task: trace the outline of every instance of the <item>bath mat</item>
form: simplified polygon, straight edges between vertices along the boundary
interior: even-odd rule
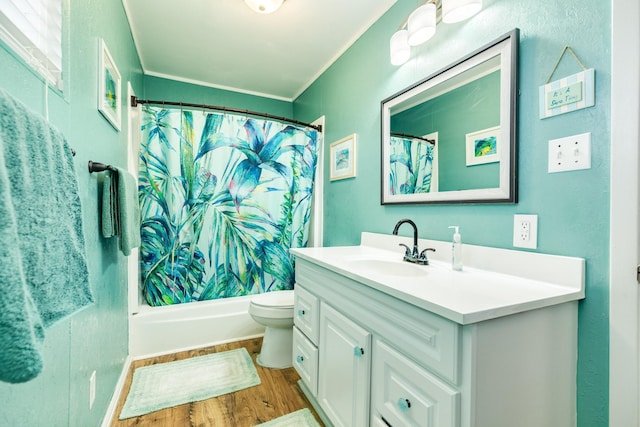
[[[255,386],[260,384],[260,380],[252,360],[245,348],[241,348],[220,353],[216,353],[172,362],[153,365],[139,368],[134,371],[132,385],[119,418],[124,419],[191,402],[203,400]]]
[[[295,412],[285,415],[265,423],[260,424],[255,427],[320,427],[320,426],[309,409],[305,408]]]

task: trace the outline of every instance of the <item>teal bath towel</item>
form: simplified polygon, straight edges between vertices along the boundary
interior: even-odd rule
[[[140,230],[140,214],[138,202],[137,180],[128,172],[121,168],[116,168],[117,172],[106,170],[104,176],[102,218],[102,232],[104,237],[120,236],[120,249],[126,256],[130,255],[133,248],[140,246],[141,241]]]
[[[36,376],[42,370],[41,346],[44,335],[43,327],[24,277],[20,253],[15,246],[18,239],[17,224],[10,197],[9,180],[4,159],[4,151],[0,149],[0,259],[2,263],[0,270],[0,287],[3,293],[0,302],[0,380],[13,383],[26,381]],[[1,139],[0,146],[4,146]]]
[[[7,382],[24,382],[33,378],[43,369],[40,350],[45,328],[85,307],[94,301],[89,286],[82,221],[82,214],[76,174],[71,151],[62,134],[22,104],[0,89],[0,266],[0,353],[0,380]]]
[[[117,181],[118,176],[107,170],[104,174],[102,202],[101,226],[103,237],[110,238],[119,235],[119,217],[118,213],[117,188],[118,188]]]

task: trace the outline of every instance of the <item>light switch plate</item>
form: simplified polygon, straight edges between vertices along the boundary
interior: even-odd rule
[[[583,134],[549,140],[548,155],[548,173],[552,173],[584,169],[591,169],[591,133],[585,133]]]
[[[538,215],[527,215],[515,214],[514,219],[513,246],[531,249],[537,249],[537,231]]]

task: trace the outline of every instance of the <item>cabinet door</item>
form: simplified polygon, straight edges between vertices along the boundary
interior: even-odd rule
[[[322,301],[320,313],[319,370],[318,399],[321,406],[333,424],[337,427],[353,427],[368,426],[371,349],[371,334]]]

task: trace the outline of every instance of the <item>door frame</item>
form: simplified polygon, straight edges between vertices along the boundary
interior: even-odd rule
[[[127,170],[135,177],[137,182],[138,177],[140,140],[141,136],[141,107],[132,107],[130,101],[131,97],[136,95],[130,81],[127,85],[127,133],[127,147],[126,151],[127,157]],[[141,300],[141,291],[139,285],[140,280],[139,261],[139,248],[132,248],[131,253],[127,258],[128,284],[128,312],[130,315],[135,314],[139,311],[139,304]]]
[[[322,130],[317,133],[317,148],[318,152],[317,159],[314,186],[312,200],[312,208],[311,221],[309,225],[309,230],[308,247],[323,247],[324,213],[324,136],[326,131],[325,124],[325,116],[323,115],[310,124],[321,127]]]
[[[639,155],[638,144],[640,140],[639,122],[640,118],[640,32],[638,26],[640,19],[640,6],[636,0],[612,0],[611,43],[611,118],[610,203],[610,295],[609,332],[610,348],[609,373],[609,426],[621,426],[640,425],[639,408],[640,404],[639,373],[640,358],[639,345],[639,285],[636,280],[635,270],[640,260],[638,246],[639,224]]]

